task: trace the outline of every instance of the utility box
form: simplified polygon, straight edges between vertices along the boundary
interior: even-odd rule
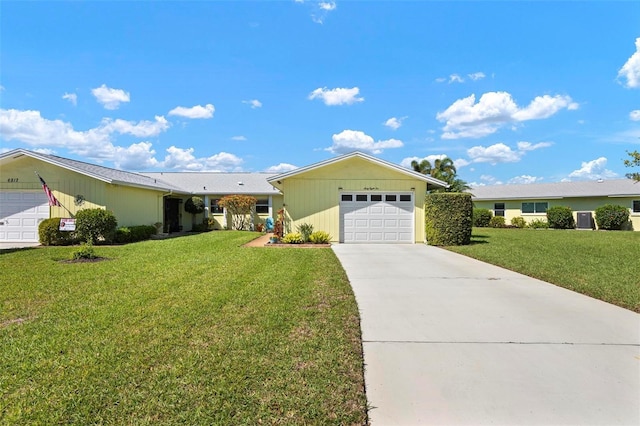
[[[594,221],[592,216],[592,212],[578,212],[577,215],[577,229],[595,229],[595,226]]]

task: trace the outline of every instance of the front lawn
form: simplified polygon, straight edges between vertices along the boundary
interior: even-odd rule
[[[285,424],[362,424],[367,420],[358,311],[348,280],[331,249],[273,249],[240,247],[258,233],[220,231],[161,241],[148,241],[124,246],[96,247],[96,254],[111,259],[102,262],[69,264],[59,261],[70,258],[74,248],[52,247],[0,253],[0,424]]]
[[[471,246],[446,247],[447,249],[549,282],[640,313],[640,232],[510,229],[474,228]]]

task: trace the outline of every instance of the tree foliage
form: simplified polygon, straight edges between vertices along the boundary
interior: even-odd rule
[[[640,152],[636,150],[632,152],[627,151],[628,156],[629,154],[630,159],[625,159],[623,164],[627,167],[640,167]],[[640,182],[640,172],[634,172],[626,174],[627,178],[635,180],[636,182]]]
[[[197,196],[193,196],[185,201],[184,207],[185,211],[192,214],[192,230],[195,231],[196,225],[196,215],[204,212],[205,208],[204,202],[202,198]]]
[[[435,190],[431,192],[462,192],[470,188],[466,182],[458,177],[456,168],[452,159],[448,157],[445,157],[440,159],[436,159],[432,164],[429,160],[424,159],[419,162],[415,160],[411,161],[411,166],[414,171],[430,176],[443,181],[449,184],[449,187]]]
[[[245,195],[229,195],[222,198],[218,201],[218,205],[229,211],[232,216],[232,229],[237,230],[248,230],[251,222],[251,216],[255,208],[257,201],[256,197]]]
[[[438,193],[431,193],[426,196],[425,201],[425,232],[428,244],[441,246],[452,245],[464,245],[469,244],[471,239],[472,225],[473,205],[470,194]]]

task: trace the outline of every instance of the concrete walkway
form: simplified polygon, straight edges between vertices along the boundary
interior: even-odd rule
[[[424,245],[341,245],[332,246],[348,275],[360,310],[363,339],[366,387],[371,425],[640,425],[640,315],[630,311],[497,267],[437,248]]]

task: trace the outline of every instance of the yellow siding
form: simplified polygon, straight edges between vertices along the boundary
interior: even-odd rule
[[[69,217],[67,209],[74,215],[79,209],[96,208],[106,208],[115,214],[119,226],[124,226],[152,224],[163,220],[162,193],[158,191],[148,190],[114,185],[25,156],[2,167],[0,171],[0,190],[43,190],[36,174],[36,171],[41,175],[55,196],[65,208],[61,207],[50,207],[50,217]],[[85,199],[81,204],[76,204],[76,199],[79,194]]]
[[[488,201],[474,201],[474,207],[479,208],[485,208],[494,212],[494,203],[505,202],[505,220],[508,225],[513,217],[521,216],[528,222],[534,219],[546,219],[546,214],[532,214],[522,213],[521,208],[523,202],[548,202],[548,207],[561,206],[566,206],[573,210],[576,221],[578,212],[591,212],[595,222],[595,209],[601,206],[608,204],[621,205],[629,208],[630,214],[630,220],[634,231],[640,231],[640,213],[632,213],[631,209],[633,200],[638,200],[638,197],[594,197],[592,198],[578,198],[523,200],[516,200],[504,201],[500,200]]]
[[[424,194],[426,194],[426,182],[414,178],[359,158],[354,158],[347,161],[331,164],[284,180],[282,184],[282,191],[284,195],[284,201],[289,221],[287,231],[295,231],[298,225],[305,223],[313,224],[314,230],[329,232],[334,242],[338,241],[340,233],[339,226],[339,201],[341,192],[374,192],[393,191],[414,192],[415,208],[414,216],[415,242],[424,242]]]

